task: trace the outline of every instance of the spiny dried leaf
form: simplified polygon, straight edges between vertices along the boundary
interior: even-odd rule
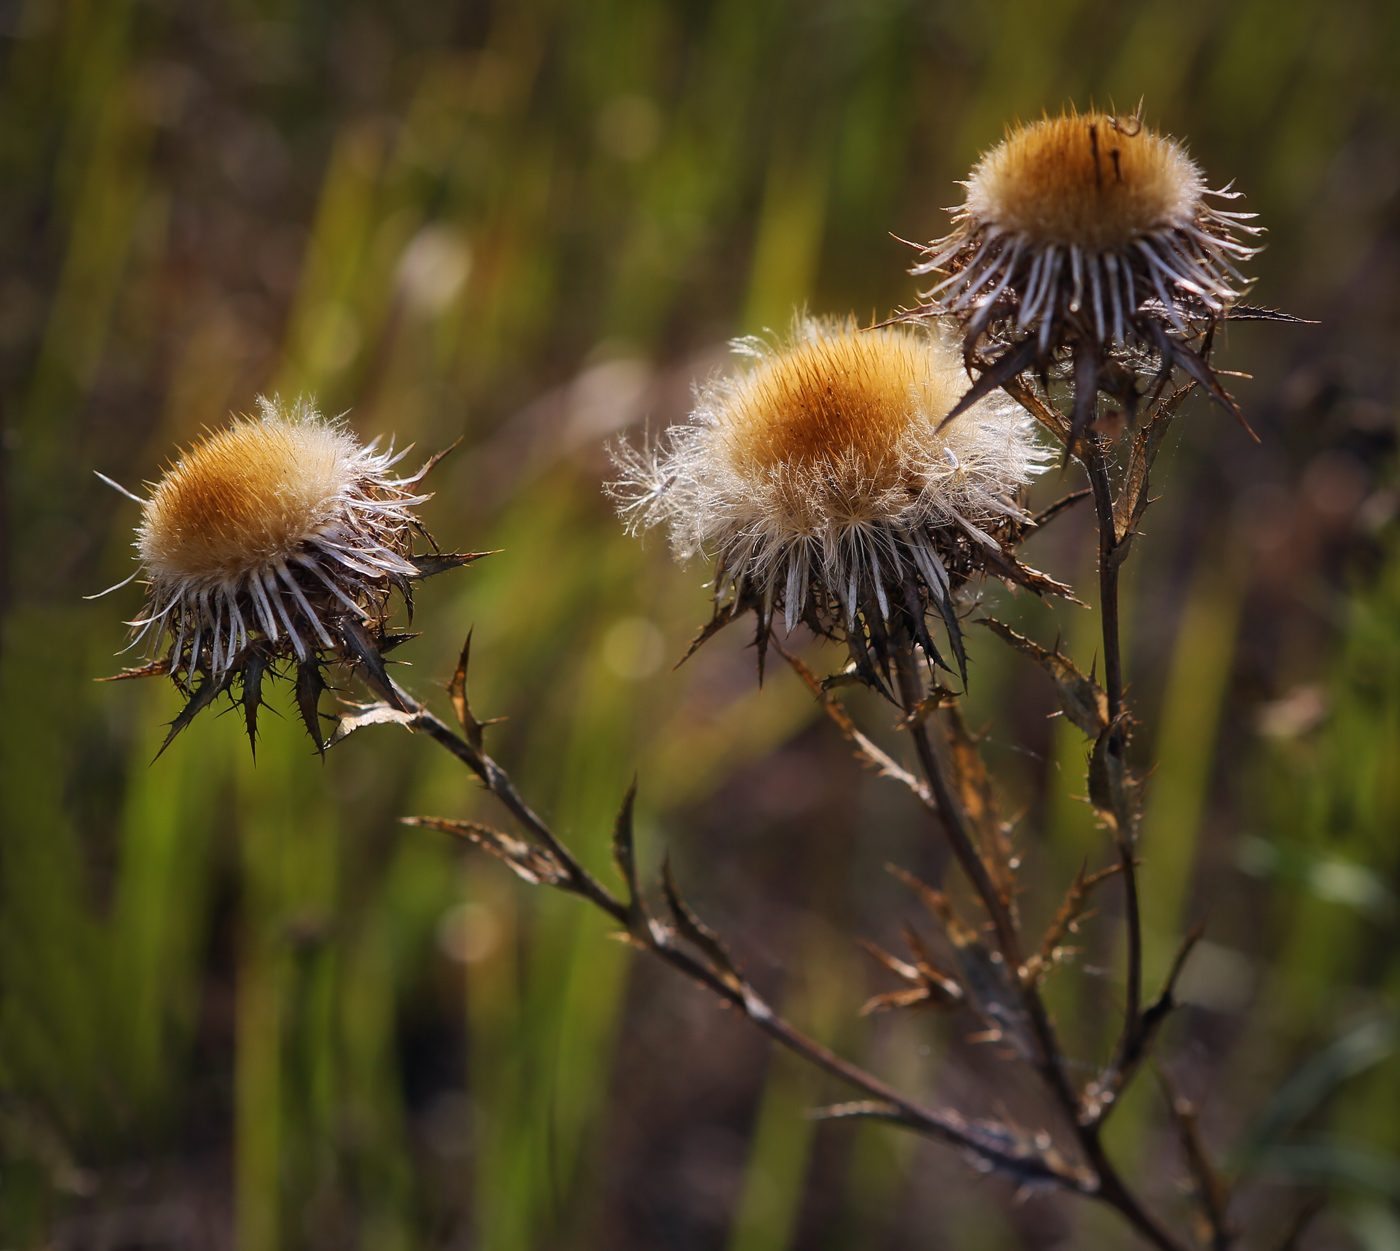
[[[915,932],[906,927],[905,938],[918,959],[918,964],[909,964],[864,939],[859,940],[867,952],[887,969],[914,988],[876,995],[867,1001],[860,1010],[860,1016],[875,1012],[926,1004],[943,1007],[954,1006],[962,1001],[962,991],[955,981],[935,967]]]
[[[1163,402],[1155,406],[1150,417],[1140,427],[1134,439],[1122,485],[1113,506],[1115,539],[1114,561],[1119,564],[1126,558],[1133,536],[1149,502],[1147,494],[1150,472],[1168,429],[1180,405],[1194,385],[1189,383],[1177,390]]]
[[[1090,895],[1094,888],[1124,869],[1121,861],[1091,874],[1086,874],[1087,865],[1081,867],[1043,938],[1039,951],[1028,960],[1021,971],[1023,985],[1040,984],[1060,962],[1059,956],[1064,941],[1082,918]]]
[[[465,436],[461,436],[448,446],[433,454],[429,458],[411,478],[404,480],[410,484],[417,483],[426,478],[441,461],[459,446]]]
[[[327,749],[334,747],[359,729],[376,724],[399,724],[411,730],[414,725],[415,715],[382,703],[359,706],[356,712],[342,715],[326,744]]]
[[[672,671],[678,670],[701,646],[748,608],[747,603],[741,605],[740,599],[736,598],[722,605],[717,605],[711,619],[700,631],[692,641],[684,655],[673,667]]]
[[[262,704],[261,685],[269,664],[268,653],[261,647],[252,644],[235,661],[233,667],[238,668],[241,660],[242,680],[239,701],[244,711],[245,723],[252,753],[256,756],[256,738],[258,710]]]
[[[1126,736],[1122,731],[1126,718],[1122,716],[1100,731],[1090,757],[1088,779],[1090,800],[1102,818],[1111,823],[1117,837],[1130,847],[1134,841],[1141,812],[1142,784],[1127,764],[1124,753]]]
[[[531,884],[557,885],[567,880],[567,873],[550,852],[479,822],[427,817],[400,817],[401,824],[440,830],[468,840],[504,862],[521,878]]]
[[[958,669],[959,677],[965,689],[967,685],[967,660],[961,624],[951,592],[938,593],[937,588],[930,588],[933,603],[938,608]],[[930,657],[937,657],[937,652],[933,651]]]
[[[1068,494],[1048,507],[1035,517],[1033,523],[1036,528],[1042,527],[1059,515],[1074,505],[1086,499],[1091,498],[1093,493],[1091,488],[1082,488]]]
[[[117,674],[96,678],[100,682],[111,682],[155,676],[164,676],[170,672],[170,662],[168,658],[151,662],[142,666],[125,668]]]
[[[774,640],[772,646],[787,662],[822,703],[824,709],[846,739],[855,745],[857,758],[875,768],[880,774],[897,780],[916,794],[922,802],[931,807],[932,801],[926,786],[900,765],[857,728],[854,721],[833,693],[832,688],[841,684],[842,674],[820,681],[799,658]]]
[[[916,987],[877,994],[866,1000],[858,1011],[858,1016],[866,1016],[883,1012],[920,1007],[932,1004],[936,1002],[932,993],[927,986],[921,985]]]
[[[1011,552],[1003,548],[999,555],[984,548],[980,554],[987,569],[1007,581],[1024,587],[1039,596],[1053,595],[1075,604],[1082,604],[1070,587],[1023,563]]]
[[[1001,817],[992,782],[975,740],[967,728],[958,704],[948,706],[943,719],[949,749],[948,760],[954,786],[962,802],[964,812],[977,835],[979,845],[978,850],[1002,903],[1014,919],[1016,894],[1015,857],[1007,826]]]
[[[370,634],[363,624],[348,617],[341,627],[347,650],[355,661],[367,670],[375,687],[385,694],[393,690],[376,638]]]
[[[614,860],[628,890],[628,906],[629,926],[634,927],[645,921],[645,908],[637,877],[634,842],[633,815],[637,789],[637,782],[635,776],[626,793],[615,822],[612,845]]]
[[[673,875],[668,854],[663,863],[661,877],[662,888],[678,932],[707,956],[715,973],[732,989],[747,996],[743,979],[732,957],[718,935],[701,921],[681,897]]]
[[[861,937],[857,941],[876,961],[900,978],[918,986],[923,980],[917,968],[887,952],[871,941]]]
[[[467,693],[467,679],[473,631],[469,631],[447,690],[467,742],[478,753],[483,752],[483,731],[486,726],[500,723],[505,718],[495,718],[479,721],[472,712]]]
[[[867,685],[892,703],[897,702],[877,671],[872,660],[866,643],[865,632],[858,620],[857,628],[847,632],[846,641],[849,655],[863,684]],[[862,616],[867,626],[878,620],[877,614],[863,612]]]
[[[1001,955],[990,950],[975,931],[958,916],[948,896],[894,865],[887,865],[887,869],[915,890],[941,924],[949,940],[956,965],[956,977],[947,979],[958,987],[963,998],[993,1029],[987,1038],[1006,1039],[1020,1058],[1029,1061],[1036,1055],[1036,1043],[1021,997],[1021,988],[1013,980]]]
[[[948,895],[924,882],[915,875],[892,863],[886,863],[886,870],[916,892],[927,909],[933,914],[954,944],[964,944],[977,941],[976,931],[964,922],[957,913]]]
[[[1154,321],[1149,320],[1147,324],[1164,361],[1180,367],[1196,382],[1202,386],[1218,404],[1234,417],[1254,440],[1258,442],[1258,436],[1249,425],[1234,399],[1219,383],[1217,374],[1206,358],[1180,339],[1168,333]]]
[[[1237,304],[1227,309],[1222,315],[1225,320],[1277,322],[1300,325],[1315,325],[1320,323],[1314,320],[1304,319],[1276,310],[1262,307]]]
[[[942,969],[937,965],[922,938],[911,925],[905,924],[902,928],[902,936],[915,958],[915,967],[925,983],[930,986],[935,995],[945,1000],[950,1007],[964,998],[963,989],[953,976]]]
[[[909,729],[923,723],[941,707],[955,704],[957,697],[956,693],[945,687],[934,685],[929,694],[922,699],[907,716],[900,719],[897,725],[898,729]]]
[[[1048,403],[1020,379],[1014,379],[1004,384],[1003,389],[1014,399],[1031,413],[1056,439],[1062,445],[1068,445],[1070,425],[1056,407]]]
[[[1097,740],[1108,726],[1108,705],[1106,693],[1096,682],[1082,674],[1073,663],[1056,649],[1049,650],[993,618],[980,618],[977,623],[990,629],[1010,645],[1044,669],[1053,681],[1061,709],[1071,722],[1089,737]]]

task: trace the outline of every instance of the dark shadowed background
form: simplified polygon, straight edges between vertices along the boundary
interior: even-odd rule
[[[1400,558],[1394,466],[1400,274],[1400,7],[1382,0],[986,0],[683,0],[331,3],[314,0],[5,0],[0,108],[0,399],[5,529],[0,878],[0,1246],[95,1251],[458,1248],[583,1251],[1111,1247],[1126,1243],[1107,1217],[975,1177],[956,1157],[879,1126],[815,1125],[804,1109],[841,1093],[771,1054],[746,1024],[616,942],[577,901],[534,893],[443,835],[394,823],[405,812],[496,816],[460,767],[392,726],[363,732],[319,762],[289,716],[267,719],[255,766],[234,718],[207,715],[150,765],[178,699],[167,683],[106,685],[140,589],[82,600],[130,573],[136,507],[97,481],[93,469],[139,488],[187,441],[268,393],[312,394],[364,435],[460,448],[436,473],[427,522],[444,545],[501,553],[424,587],[402,681],[435,699],[472,625],[475,706],[499,717],[491,748],[600,874],[613,812],[636,770],[646,864],[669,850],[692,899],[795,1020],[924,1095],[976,1111],[1036,1109],[988,1055],[939,1018],[858,1019],[856,1008],[888,984],[853,939],[894,940],[913,903],[884,862],[936,875],[943,853],[911,801],[858,767],[792,674],[773,670],[760,693],[741,626],[670,672],[706,611],[704,573],[623,536],[602,493],[608,437],[680,419],[732,335],[786,327],[794,309],[882,316],[915,294],[902,243],[943,234],[959,178],[1010,119],[1111,100],[1185,140],[1215,186],[1233,179],[1270,231],[1253,298],[1320,323],[1234,327],[1219,357],[1261,442],[1197,400],[1178,422],[1126,592],[1140,758],[1157,760],[1142,847],[1150,977],[1160,976],[1185,925],[1209,920],[1164,1054],[1218,1149],[1255,1171],[1238,1209],[1270,1248],[1311,1186],[1332,1196],[1304,1246],[1400,1250],[1400,1077],[1392,1017],[1400,970]],[[972,714],[1020,822],[1031,916],[1047,915],[1074,869],[1103,852],[1082,794],[1083,740],[1058,722],[1041,674],[982,636],[973,640]],[[1076,972],[1059,974],[1052,1002],[1087,1077],[1120,999],[1111,894]],[[1155,1204],[1177,1204],[1184,1171],[1149,1074],[1116,1120],[1112,1141]],[[997,612],[1092,664],[1092,614],[1018,599],[988,589]],[[1069,514],[1031,544],[1032,560],[1090,590],[1090,518]],[[890,709],[856,701],[882,735]]]

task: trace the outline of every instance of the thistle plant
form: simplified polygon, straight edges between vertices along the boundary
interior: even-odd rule
[[[392,679],[382,662],[388,592],[472,556],[413,556],[408,545],[419,479],[387,479],[391,462],[305,411],[232,427],[182,459],[147,501],[139,541],[152,599],[136,628],[174,641],[144,672],[169,672],[190,698],[179,724],[239,679],[251,726],[261,671],[281,660],[296,667],[299,693],[328,658],[356,665],[378,699],[347,708],[327,746],[371,724],[396,723],[426,734],[463,762],[517,823],[518,831],[430,816],[405,820],[465,838],[504,862],[524,881],[577,895],[609,916],[630,942],[696,981],[783,1046],[848,1085],[858,1098],[821,1111],[823,1117],[878,1119],[951,1145],[977,1169],[1108,1205],[1148,1244],[1165,1251],[1233,1246],[1229,1181],[1200,1140],[1194,1108],[1163,1083],[1194,1187],[1195,1221],[1181,1231],[1140,1200],[1105,1148],[1104,1129],[1126,1088],[1151,1059],[1196,933],[1185,941],[1163,986],[1144,987],[1136,841],[1149,763],[1134,758],[1119,639],[1118,576],[1139,532],[1156,455],[1185,397],[1196,388],[1224,397],[1213,361],[1214,325],[1237,312],[1247,285],[1233,266],[1250,255],[1243,216],[1208,206],[1205,178],[1179,145],[1130,119],[1089,112],[1021,127],[976,166],[951,236],[930,245],[915,272],[937,276],[919,308],[868,331],[849,321],[800,320],[785,341],[739,344],[746,365],[699,388],[693,418],[648,447],[616,447],[618,507],[631,530],[667,526],[677,557],[713,559],[713,614],[694,644],[752,612],[760,668],[770,647],[782,656],[865,762],[910,792],[948,845],[967,889],[898,872],[940,931],[934,946],[910,932],[908,952],[874,951],[896,984],[863,1006],[866,1012],[937,1008],[1000,1043],[1004,1063],[1033,1073],[1052,1109],[1042,1125],[970,1117],[956,1107],[927,1105],[804,1034],[763,999],[728,944],[694,913],[666,862],[655,890],[641,882],[631,825],[635,788],[623,799],[612,838],[621,891],[601,883],[532,808],[490,754],[467,691],[470,638],[448,688],[455,728]],[[967,684],[962,635],[970,623],[990,631],[1044,671],[1068,720],[1086,736],[1088,798],[1107,837],[1101,858],[1070,881],[1045,933],[1029,933],[1020,909],[1019,855],[953,683]],[[986,575],[1062,599],[1072,592],[1021,561],[1022,540],[1080,498],[1092,498],[1098,533],[1102,680],[978,609],[977,587]],[[1096,894],[1121,891],[1125,996],[1112,1053],[1090,1078],[1065,1050],[1042,991]],[[869,685],[895,704],[915,762],[911,768],[864,733],[836,692],[851,681]],[[1026,487],[1055,453],[1088,479],[1037,518],[1026,510]],[[802,628],[843,645],[849,660],[823,679],[798,658],[790,640]],[[1101,406],[1141,401],[1127,435],[1116,444],[1098,421]],[[320,747],[314,701],[302,711]]]

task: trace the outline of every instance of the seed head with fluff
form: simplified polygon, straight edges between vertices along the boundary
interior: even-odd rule
[[[411,607],[411,581],[472,557],[414,557],[413,537],[422,530],[413,511],[430,497],[415,489],[433,462],[408,479],[390,474],[402,455],[362,445],[342,422],[325,419],[304,401],[288,407],[263,398],[258,419],[242,418],[199,441],[176,460],[143,501],[136,545],[149,594],[145,613],[133,623],[136,643],[146,641],[154,662],[127,675],[168,673],[189,699],[171,734],[237,681],[251,736],[255,733],[263,677],[287,662],[295,667],[298,704],[310,734],[320,746],[317,701],[324,684],[320,671],[330,659],[382,669],[381,650],[395,642],[386,632],[391,596],[397,591]]]
[[[790,632],[800,620],[821,635],[843,634],[864,677],[873,677],[870,660],[885,661],[894,634],[927,640],[924,617],[933,605],[955,634],[954,590],[990,561],[1009,568],[1003,541],[1027,521],[1017,497],[1044,461],[1024,412],[1004,397],[989,397],[948,425],[942,422],[968,385],[959,360],[938,329],[893,326],[862,331],[853,322],[807,319],[777,346],[743,340],[746,368],[701,387],[691,423],[669,429],[654,448],[616,450],[621,479],[612,489],[634,531],[664,524],[680,560],[703,554],[716,558],[716,616],[707,633],[750,608],[757,614],[761,649],[778,614]]]

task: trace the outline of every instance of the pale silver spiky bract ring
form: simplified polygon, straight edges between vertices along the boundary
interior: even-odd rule
[[[1026,412],[1003,396],[988,397],[950,424],[943,421],[968,385],[958,356],[940,328],[892,326],[863,330],[850,321],[805,319],[779,344],[746,339],[735,345],[748,363],[736,373],[702,385],[690,423],[671,428],[652,446],[613,449],[621,478],[610,488],[633,532],[664,526],[678,559],[714,558],[715,616],[701,639],[747,610],[757,614],[760,659],[775,617],[790,631],[801,621],[819,635],[844,637],[865,680],[887,662],[891,639],[903,631],[937,656],[924,621],[932,607],[944,621],[962,661],[953,593],[972,573],[989,568],[1013,577],[1030,573],[1010,553],[1012,539],[1030,522],[1018,497],[1046,460]]]

